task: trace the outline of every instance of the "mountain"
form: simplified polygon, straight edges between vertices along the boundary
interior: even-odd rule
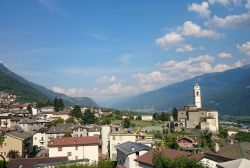
[[[53,91],[46,88],[37,84],[27,81],[27,80],[11,71],[5,66],[1,63],[0,64],[0,91],[5,91],[9,93],[14,94],[18,96],[20,101],[44,101],[50,99],[54,99],[55,97],[59,97],[65,100],[66,103],[73,104],[83,105],[88,106],[95,107],[99,106],[90,98],[86,97],[70,97],[60,93],[53,92]]]
[[[203,107],[218,110],[220,114],[225,115],[250,115],[250,64],[239,68],[228,70],[224,72],[211,73],[198,76],[188,80],[166,86],[159,89],[144,93],[133,97],[124,101],[114,104],[113,107],[123,109],[128,109],[132,110],[141,109],[153,109],[156,111],[165,111],[173,108],[174,107],[180,108],[189,103],[193,103],[193,99],[192,90],[195,83],[198,83],[201,87],[202,105]]]

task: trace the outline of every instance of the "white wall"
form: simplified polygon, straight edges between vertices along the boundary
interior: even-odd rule
[[[108,146],[109,142],[108,144],[109,140],[109,136],[108,136],[110,132],[111,131],[110,126],[102,126],[101,131],[101,133],[102,137],[101,135],[102,145],[102,154],[104,155],[108,155]]]
[[[204,164],[205,165],[206,165],[210,168],[217,168],[216,164],[217,166],[217,162],[210,160],[206,158],[203,158],[200,162]]]
[[[33,135],[33,146],[37,145],[35,146],[39,147],[42,147],[47,148],[48,140],[46,134],[47,133],[37,133]]]
[[[86,158],[90,160],[91,161],[98,161],[98,145],[95,145],[91,146],[78,146],[78,147],[77,151],[75,146],[63,147],[62,146],[62,151],[58,151],[58,147],[49,147],[49,157],[58,157],[67,156],[69,160],[76,160],[76,156],[78,157],[77,159],[82,159]],[[68,155],[68,152],[71,152],[71,156],[69,156]]]
[[[134,142],[136,142],[137,136],[136,134],[111,134],[109,135],[110,143],[110,159],[113,161],[117,160],[116,159],[117,154],[115,146],[122,143],[129,141]]]
[[[143,115],[141,117],[143,122],[144,121],[152,121],[153,120],[153,116],[149,115]]]

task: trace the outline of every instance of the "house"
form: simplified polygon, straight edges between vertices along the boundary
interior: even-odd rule
[[[63,124],[58,124],[55,126],[51,126],[47,132],[46,132],[48,139],[49,140],[53,138],[63,137],[64,135],[69,134],[71,135],[72,133],[72,129],[74,128],[74,124],[66,123],[61,123]]]
[[[121,144],[120,144],[116,146],[115,147],[117,151],[117,157],[116,162],[117,160],[117,165],[121,165],[126,167],[127,168],[134,168],[137,166],[137,162],[135,161],[134,160],[143,154],[151,150],[152,149],[148,146],[140,143],[130,142],[126,142]]]
[[[153,163],[153,159],[154,155],[156,152],[160,152],[162,155],[167,157],[171,159],[176,159],[180,157],[185,157],[199,161],[206,155],[198,153],[191,153],[189,152],[172,149],[164,149],[162,150],[158,148],[156,148],[151,150],[136,158],[135,161],[138,162],[137,165],[138,168],[152,168],[154,164]]]
[[[0,116],[0,127],[3,128],[12,128],[19,124],[20,118],[18,117],[14,117],[10,115],[11,116]]]
[[[141,118],[142,121],[152,121],[153,120],[153,116],[151,115],[142,115]]]
[[[54,112],[54,107],[52,106],[46,106],[48,107],[43,107],[39,110],[42,112]]]
[[[10,159],[7,157],[8,153],[12,150],[20,152],[19,153],[20,157],[23,157],[28,156],[32,149],[32,134],[27,132],[20,132],[15,130],[13,131],[9,131],[5,133],[5,137],[4,141],[0,146],[0,154],[4,156],[8,161]]]
[[[76,125],[78,126],[74,126],[74,128],[72,130],[72,136],[74,137],[78,137],[87,136],[88,134],[87,128],[81,125]]]
[[[217,164],[217,167],[220,168],[249,168],[250,166],[250,160],[243,158],[239,159],[230,161]]]
[[[205,156],[200,162],[207,166],[209,168],[217,168],[217,164],[220,163],[225,162],[233,160],[232,159],[216,155],[207,153],[203,153],[205,154]]]
[[[59,111],[61,112],[56,112],[52,114],[54,115],[50,118],[53,120],[59,119],[60,118],[64,120],[64,121],[68,119],[69,117],[70,119],[70,112],[66,111]]]
[[[122,143],[129,141],[133,142],[137,142],[136,141],[139,135],[137,134],[120,133],[111,133],[110,135],[109,133],[110,146],[109,144],[110,158],[113,161],[115,161],[117,156],[117,152],[115,146]]]
[[[92,126],[91,126],[87,128],[88,130],[88,136],[100,136],[101,132],[101,127],[94,125]]]
[[[177,143],[181,149],[191,149],[197,146],[198,144],[199,143],[195,140],[189,137],[185,136],[183,137],[181,137],[176,140]]]
[[[68,137],[56,138],[51,140],[48,145],[49,151],[49,157],[60,157],[67,156],[69,160],[88,159],[89,159],[90,162],[94,162],[98,161],[99,149],[100,141],[99,137],[95,136],[88,136],[86,137]]]
[[[48,120],[40,119],[33,119],[29,118],[25,118],[23,119],[22,119],[18,125],[19,126],[25,131],[33,133],[40,129],[41,128],[47,127],[45,126],[50,123]]]
[[[48,139],[46,135],[46,133],[48,129],[49,128],[43,128],[39,129],[34,135],[33,133],[33,146],[36,146],[40,148],[47,148],[48,143]]]
[[[68,160],[68,158],[66,157],[46,157],[44,158],[22,158],[11,160],[7,163],[7,167],[12,168],[31,168],[35,167],[37,168],[40,166],[38,165],[43,165],[43,167],[44,168],[48,168],[50,167],[45,167],[44,165],[49,164],[67,162]]]

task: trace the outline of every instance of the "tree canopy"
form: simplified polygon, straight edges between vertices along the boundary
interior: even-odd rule
[[[54,100],[54,108],[56,112],[61,111],[64,109],[64,103],[62,98],[57,98],[57,96]]]
[[[83,115],[82,118],[83,125],[84,124],[93,124],[97,122],[98,120],[94,114],[95,113],[92,113],[88,108]]]
[[[72,116],[76,118],[80,118],[78,119],[82,118],[82,114],[81,107],[79,105],[75,105],[71,113]]]

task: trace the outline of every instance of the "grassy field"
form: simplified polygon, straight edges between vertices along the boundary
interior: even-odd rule
[[[152,126],[160,125],[162,123],[150,121],[133,120],[130,120],[131,122],[132,123],[136,125],[137,127],[141,127]],[[122,121],[123,120],[112,120],[111,123],[115,125],[120,125]]]

